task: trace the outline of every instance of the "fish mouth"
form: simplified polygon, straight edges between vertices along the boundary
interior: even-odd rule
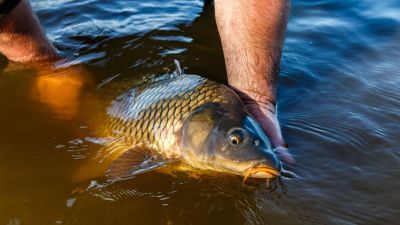
[[[255,165],[257,166],[250,167],[245,173],[245,175],[243,181],[243,185],[249,177],[256,178],[260,178],[269,179],[277,177],[281,176],[280,175],[280,171],[278,171],[278,170],[266,165]]]

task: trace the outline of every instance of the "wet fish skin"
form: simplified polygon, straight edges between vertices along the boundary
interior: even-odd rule
[[[275,177],[279,172],[281,168],[280,162],[272,151],[269,141],[259,125],[247,112],[239,97],[228,87],[197,75],[190,75],[182,74],[168,79],[161,80],[134,88],[117,97],[108,108],[107,112],[110,119],[106,124],[107,136],[113,137],[125,146],[113,152],[109,158],[113,163],[109,170],[112,175],[123,175],[125,170],[132,171],[131,166],[135,166],[142,171],[144,166],[136,164],[141,156],[134,149],[150,149],[162,158],[172,160],[179,160],[196,169],[224,172],[245,176],[264,177],[268,178]],[[259,171],[258,174],[249,172],[250,170]],[[148,157],[144,156],[142,160],[147,162]],[[237,139],[241,142],[236,143]]]
[[[151,148],[170,158],[178,158],[182,155],[177,146],[177,134],[180,130],[184,119],[196,108],[206,103],[238,104],[240,106],[241,103],[237,96],[226,86],[196,75],[182,75],[169,79],[156,82],[147,86],[146,85],[133,89],[115,99],[107,110],[110,117],[109,126],[109,135],[122,135],[128,145],[133,146],[137,144],[142,143]]]

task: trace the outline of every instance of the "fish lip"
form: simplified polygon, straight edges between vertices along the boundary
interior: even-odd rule
[[[278,177],[281,175],[279,170],[278,170],[267,165],[261,165],[257,164],[257,165],[251,167],[246,170],[245,171],[245,178],[249,177],[256,178],[273,178]]]

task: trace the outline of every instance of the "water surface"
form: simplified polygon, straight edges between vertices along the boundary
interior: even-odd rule
[[[192,176],[187,174],[170,175],[152,172],[114,183],[92,178],[90,183],[75,182],[72,178],[83,162],[102,148],[102,140],[96,137],[96,127],[113,97],[129,88],[152,79],[171,70],[174,58],[180,60],[188,72],[202,75],[226,83],[223,57],[211,5],[204,5],[203,1],[152,0],[148,1],[71,1],[32,0],[33,5],[48,35],[63,55],[69,58],[77,66],[56,73],[0,60],[0,167],[0,224],[255,224],[396,224],[400,216],[400,180],[400,155],[399,151],[400,139],[400,62],[400,3],[394,0],[378,1],[294,0],[282,60],[278,96],[279,117],[285,137],[297,161],[295,166],[285,166],[286,170],[296,175],[274,182],[268,189],[264,183],[255,182],[243,187],[239,177],[219,175]]]

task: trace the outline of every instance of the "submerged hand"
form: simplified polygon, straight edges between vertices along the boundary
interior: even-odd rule
[[[295,159],[293,157],[289,152],[286,144],[282,136],[282,135],[278,119],[277,119],[275,106],[271,103],[263,103],[257,102],[253,100],[244,101],[245,106],[248,111],[260,124],[263,129],[266,133],[270,140],[274,149],[280,158],[283,162],[291,164],[295,163]]]
[[[88,72],[83,68],[79,66],[72,66],[67,68],[57,69],[50,67],[38,67],[38,75],[35,81],[32,91],[32,95],[34,99],[48,106],[51,111],[55,113],[60,117],[64,119],[72,119],[77,117],[80,113],[82,97],[84,96],[85,88],[87,86],[92,85],[92,81]]]

